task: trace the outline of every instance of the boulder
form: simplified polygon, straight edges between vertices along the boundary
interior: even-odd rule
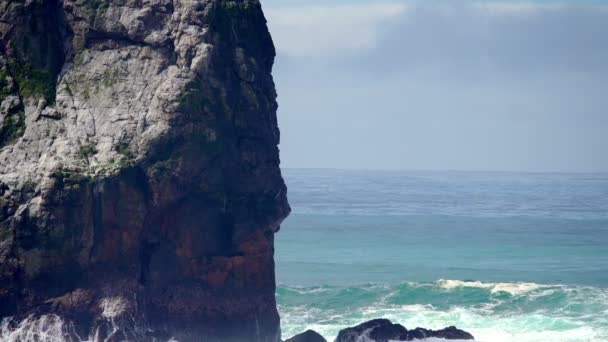
[[[285,342],[327,342],[325,338],[318,333],[312,330],[308,330],[303,333],[294,336],[286,340]]]
[[[347,342],[370,341],[380,342],[397,341],[409,341],[417,339],[432,338],[442,338],[448,340],[471,340],[475,339],[472,335],[453,326],[436,331],[422,328],[418,328],[410,330],[399,324],[395,324],[387,319],[376,319],[361,324],[354,327],[347,328],[340,331],[335,342]]]

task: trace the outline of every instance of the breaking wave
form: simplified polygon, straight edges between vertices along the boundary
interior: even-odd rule
[[[283,335],[287,337],[310,328],[319,332],[329,340],[333,340],[340,329],[358,324],[374,318],[388,318],[409,328],[421,327],[438,329],[453,325],[472,333],[477,341],[488,342],[603,342],[608,341],[608,289],[596,287],[549,285],[530,283],[487,283],[476,281],[441,280],[431,283],[404,283],[396,285],[383,285],[371,284],[360,286],[341,287],[323,286],[309,288],[280,286],[277,291],[277,298],[281,315]]]

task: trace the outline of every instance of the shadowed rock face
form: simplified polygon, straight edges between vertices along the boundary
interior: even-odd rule
[[[67,341],[81,338],[142,341],[176,338],[180,341],[279,341],[280,330],[274,295],[273,235],[290,211],[279,166],[276,92],[271,74],[275,52],[258,0],[0,0],[0,318],[14,317],[4,323],[10,332],[18,325],[37,329],[46,324]]]
[[[284,342],[327,342],[325,338],[316,332],[312,330],[308,330],[303,333],[299,334],[288,339]]]

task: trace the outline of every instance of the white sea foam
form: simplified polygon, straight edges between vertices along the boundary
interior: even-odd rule
[[[313,294],[324,293],[332,290],[331,288],[327,287],[313,287],[309,288],[303,287],[291,287],[290,290],[298,294],[303,295],[308,295]]]
[[[322,334],[328,340],[333,340],[340,329],[358,324],[369,319],[383,317],[402,324],[408,328],[412,328],[420,326],[432,329],[440,329],[450,325],[454,325],[473,334],[478,342],[608,342],[606,332],[596,327],[584,326],[576,327],[576,322],[570,322],[566,319],[553,318],[536,314],[513,317],[486,316],[473,310],[457,308],[447,311],[431,310],[412,312],[385,309],[367,310],[361,318],[336,317],[321,324],[312,324],[308,326]],[[426,339],[425,342],[442,342],[442,339]]]
[[[481,342],[608,342],[608,317],[603,316],[608,307],[608,289],[588,287],[571,287],[559,285],[544,285],[529,283],[490,283],[443,280],[435,283],[408,283],[406,288],[399,286],[391,292],[394,297],[384,295],[359,308],[346,307],[326,308],[299,306],[296,313],[291,307],[281,306],[282,327],[286,337],[290,336],[309,328],[316,330],[329,340],[335,338],[339,330],[376,318],[385,318],[409,328],[422,327],[436,330],[453,325],[471,333]],[[493,293],[501,292],[510,293],[512,297],[491,296],[477,298],[472,302],[459,303],[462,293],[454,291],[454,305],[442,305],[443,298],[454,290],[463,287],[481,288]],[[436,306],[429,304],[415,304],[416,299],[429,300],[431,288],[437,291]],[[443,340],[432,339],[424,341],[438,342]],[[487,301],[474,302],[480,298]],[[402,305],[398,301],[406,301]]]
[[[471,329],[470,332],[476,337],[476,341],[483,342],[564,342],[605,342],[606,339],[598,335],[597,331],[588,327],[583,327],[564,331],[524,331],[516,332],[486,328],[482,329]]]
[[[385,307],[379,308],[375,307],[371,307],[363,308],[361,311],[364,315],[373,317],[375,315],[379,315],[384,317],[388,314],[411,313],[427,312],[431,312],[435,310],[433,306],[429,304],[412,304],[408,305],[389,305]]]
[[[410,312],[423,312],[427,311],[434,310],[433,306],[429,304],[413,304],[409,305],[403,305],[399,306],[399,310]]]
[[[124,302],[116,297],[114,297],[102,302],[101,307],[103,311],[102,315],[107,318],[113,331],[109,336],[101,336],[99,329],[86,339],[79,338],[72,322],[57,315],[52,314],[37,316],[31,315],[24,319],[18,322],[14,318],[9,317],[2,320],[0,324],[0,342],[72,342],[76,341],[81,342],[102,342],[114,340],[112,334],[118,331],[119,327],[113,320],[122,314],[127,307]],[[138,329],[138,327],[134,326],[129,329]],[[174,339],[168,342],[178,342]]]
[[[446,280],[442,279],[437,282],[440,287],[444,289],[453,289],[467,287],[487,289],[492,293],[505,292],[514,295],[522,295],[539,289],[551,287],[550,286],[531,283],[485,283],[478,281]]]
[[[38,317],[30,316],[13,326],[10,318],[4,319],[0,325],[0,341],[5,342],[27,342],[31,341],[42,342],[53,342],[64,341],[67,336],[66,329],[67,326],[62,318],[56,315],[45,315]]]

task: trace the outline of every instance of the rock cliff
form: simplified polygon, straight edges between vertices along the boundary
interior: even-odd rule
[[[273,236],[290,210],[279,166],[276,92],[271,74],[275,53],[259,0],[0,0],[0,318],[4,319],[1,334],[10,334],[16,340],[43,333],[72,341],[87,339],[97,341],[144,341],[176,339],[180,341],[278,341],[281,337],[274,295]]]

